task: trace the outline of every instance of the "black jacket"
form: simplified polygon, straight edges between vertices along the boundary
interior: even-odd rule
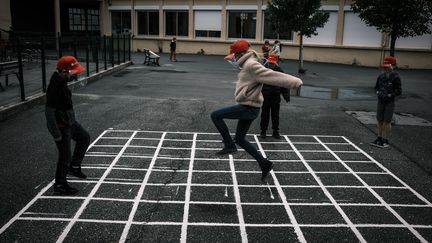
[[[378,76],[375,88],[376,93],[380,102],[385,103],[391,102],[394,101],[395,97],[401,95],[402,91],[401,85],[401,81],[399,76],[398,73],[394,72],[389,72],[391,73],[384,73]]]
[[[290,101],[290,89],[286,88],[275,86],[264,84],[262,88],[262,93],[264,97],[264,100],[270,100],[278,102],[280,102],[280,95],[282,95],[284,99],[288,102]],[[280,72],[284,72],[283,71],[277,64],[272,70]],[[269,68],[269,66],[265,64],[265,67]]]
[[[59,128],[66,127],[70,127],[75,121],[75,117],[72,100],[72,95],[67,85],[67,80],[62,77],[56,72],[54,72],[51,78],[47,89],[46,96],[46,106],[45,113],[47,121],[47,125],[48,129],[54,138],[60,137],[61,135]]]
[[[176,41],[171,41],[170,45],[170,49],[171,51],[175,51],[176,49]]]

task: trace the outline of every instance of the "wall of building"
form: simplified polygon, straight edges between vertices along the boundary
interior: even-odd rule
[[[133,50],[148,48],[158,52],[160,46],[163,52],[168,52],[171,36],[165,36],[165,19],[164,15],[166,10],[178,8],[189,12],[189,24],[188,36],[177,36],[177,52],[182,53],[196,53],[202,49],[208,54],[215,54],[222,55],[226,53],[229,45],[236,38],[228,39],[228,10],[242,9],[256,12],[256,34],[254,38],[248,39],[251,43],[255,50],[260,50],[260,46],[263,42],[263,15],[261,10],[266,8],[267,0],[132,0],[113,0],[110,6],[106,0],[102,5],[106,8],[102,15],[105,34],[111,34],[111,11],[130,11],[132,21],[131,32],[134,36],[132,47]],[[384,54],[388,52],[389,41],[387,37],[372,27],[366,26],[350,8],[350,1],[340,0],[322,0],[323,10],[330,12],[330,21],[322,28],[318,29],[318,36],[313,36],[305,39],[304,58],[308,61],[330,62],[334,63],[353,64],[365,66],[379,66],[382,61]],[[425,35],[420,37],[398,39],[396,52],[399,66],[409,68],[425,68],[432,69],[432,35]],[[209,9],[217,9],[221,14],[221,38],[195,38],[194,11],[205,6]],[[152,9],[159,12],[159,35],[153,36],[137,35],[137,16],[136,12],[144,9]],[[282,58],[297,59],[299,38],[294,33],[294,38],[288,41],[282,40],[283,45]]]
[[[9,30],[9,28],[12,24],[11,14],[10,9],[10,0],[0,0],[0,28],[4,30]],[[1,34],[1,38],[3,39],[7,39],[8,37],[7,33],[3,32]]]

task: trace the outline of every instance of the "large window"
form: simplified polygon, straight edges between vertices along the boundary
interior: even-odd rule
[[[309,38],[305,37],[304,41],[305,44],[314,44],[331,45],[335,45],[336,43],[337,21],[338,23],[338,12],[337,12],[331,11],[333,12],[329,12],[329,18],[328,20],[322,28],[317,28],[317,35],[313,35]]]
[[[263,26],[264,28],[263,35],[264,39],[271,39],[288,40],[292,40],[293,38],[292,31],[290,31],[287,33],[279,33],[275,30],[272,28],[272,24],[267,14],[263,13],[264,18],[264,22]]]
[[[345,14],[345,18],[343,38],[343,45],[352,46],[368,46],[377,47],[381,46],[382,34],[374,27],[367,26],[365,22],[360,19],[356,13],[346,11]]]
[[[99,31],[99,10],[95,9],[86,9],[74,8],[70,8],[68,9],[69,17],[69,31]]]
[[[129,11],[113,11],[111,12],[112,18],[112,33],[116,34],[125,33],[129,33],[131,28],[131,12]]]
[[[249,38],[253,39],[255,38],[256,30],[256,11],[229,11],[228,14],[228,37],[231,38]]]
[[[166,11],[165,14],[165,35],[170,36],[188,36],[188,12],[186,11]]]
[[[216,38],[221,36],[221,12],[219,11],[195,11],[195,36],[198,37],[216,37]]]
[[[138,11],[140,12],[137,12],[138,19],[137,17],[138,23],[138,35],[159,35],[159,12],[157,11]]]

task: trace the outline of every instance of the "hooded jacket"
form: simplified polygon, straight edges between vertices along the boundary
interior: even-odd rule
[[[72,100],[72,95],[67,85],[67,80],[61,77],[58,72],[54,72],[51,78],[47,89],[46,96],[46,106],[45,113],[47,122],[47,126],[49,131],[54,138],[58,138],[62,136],[61,135],[60,128],[71,127],[74,122],[75,124],[75,117]]]
[[[283,73],[274,71],[265,67],[259,62],[255,52],[249,51],[240,58],[237,62],[242,69],[238,75],[238,79],[236,85],[235,96],[235,100],[238,104],[251,106],[259,108],[262,106],[264,98],[261,91],[264,84],[287,88],[297,88],[303,84],[302,80],[296,77]]]

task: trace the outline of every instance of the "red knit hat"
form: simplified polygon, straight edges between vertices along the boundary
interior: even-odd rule
[[[272,53],[270,53],[269,56],[266,61],[269,63],[272,63],[276,64],[278,62],[278,58],[276,54]]]
[[[84,71],[85,69],[84,67],[80,65],[76,58],[72,56],[62,56],[58,61],[57,65],[57,69],[60,71],[69,71],[70,74],[78,74]]]
[[[396,64],[396,58],[392,56],[388,56],[384,58],[384,61],[382,66],[386,68]]]
[[[225,60],[230,59],[234,56],[233,55],[239,52],[247,51],[249,49],[250,45],[248,41],[242,39],[236,41],[230,45],[230,51],[228,55],[224,58]]]

